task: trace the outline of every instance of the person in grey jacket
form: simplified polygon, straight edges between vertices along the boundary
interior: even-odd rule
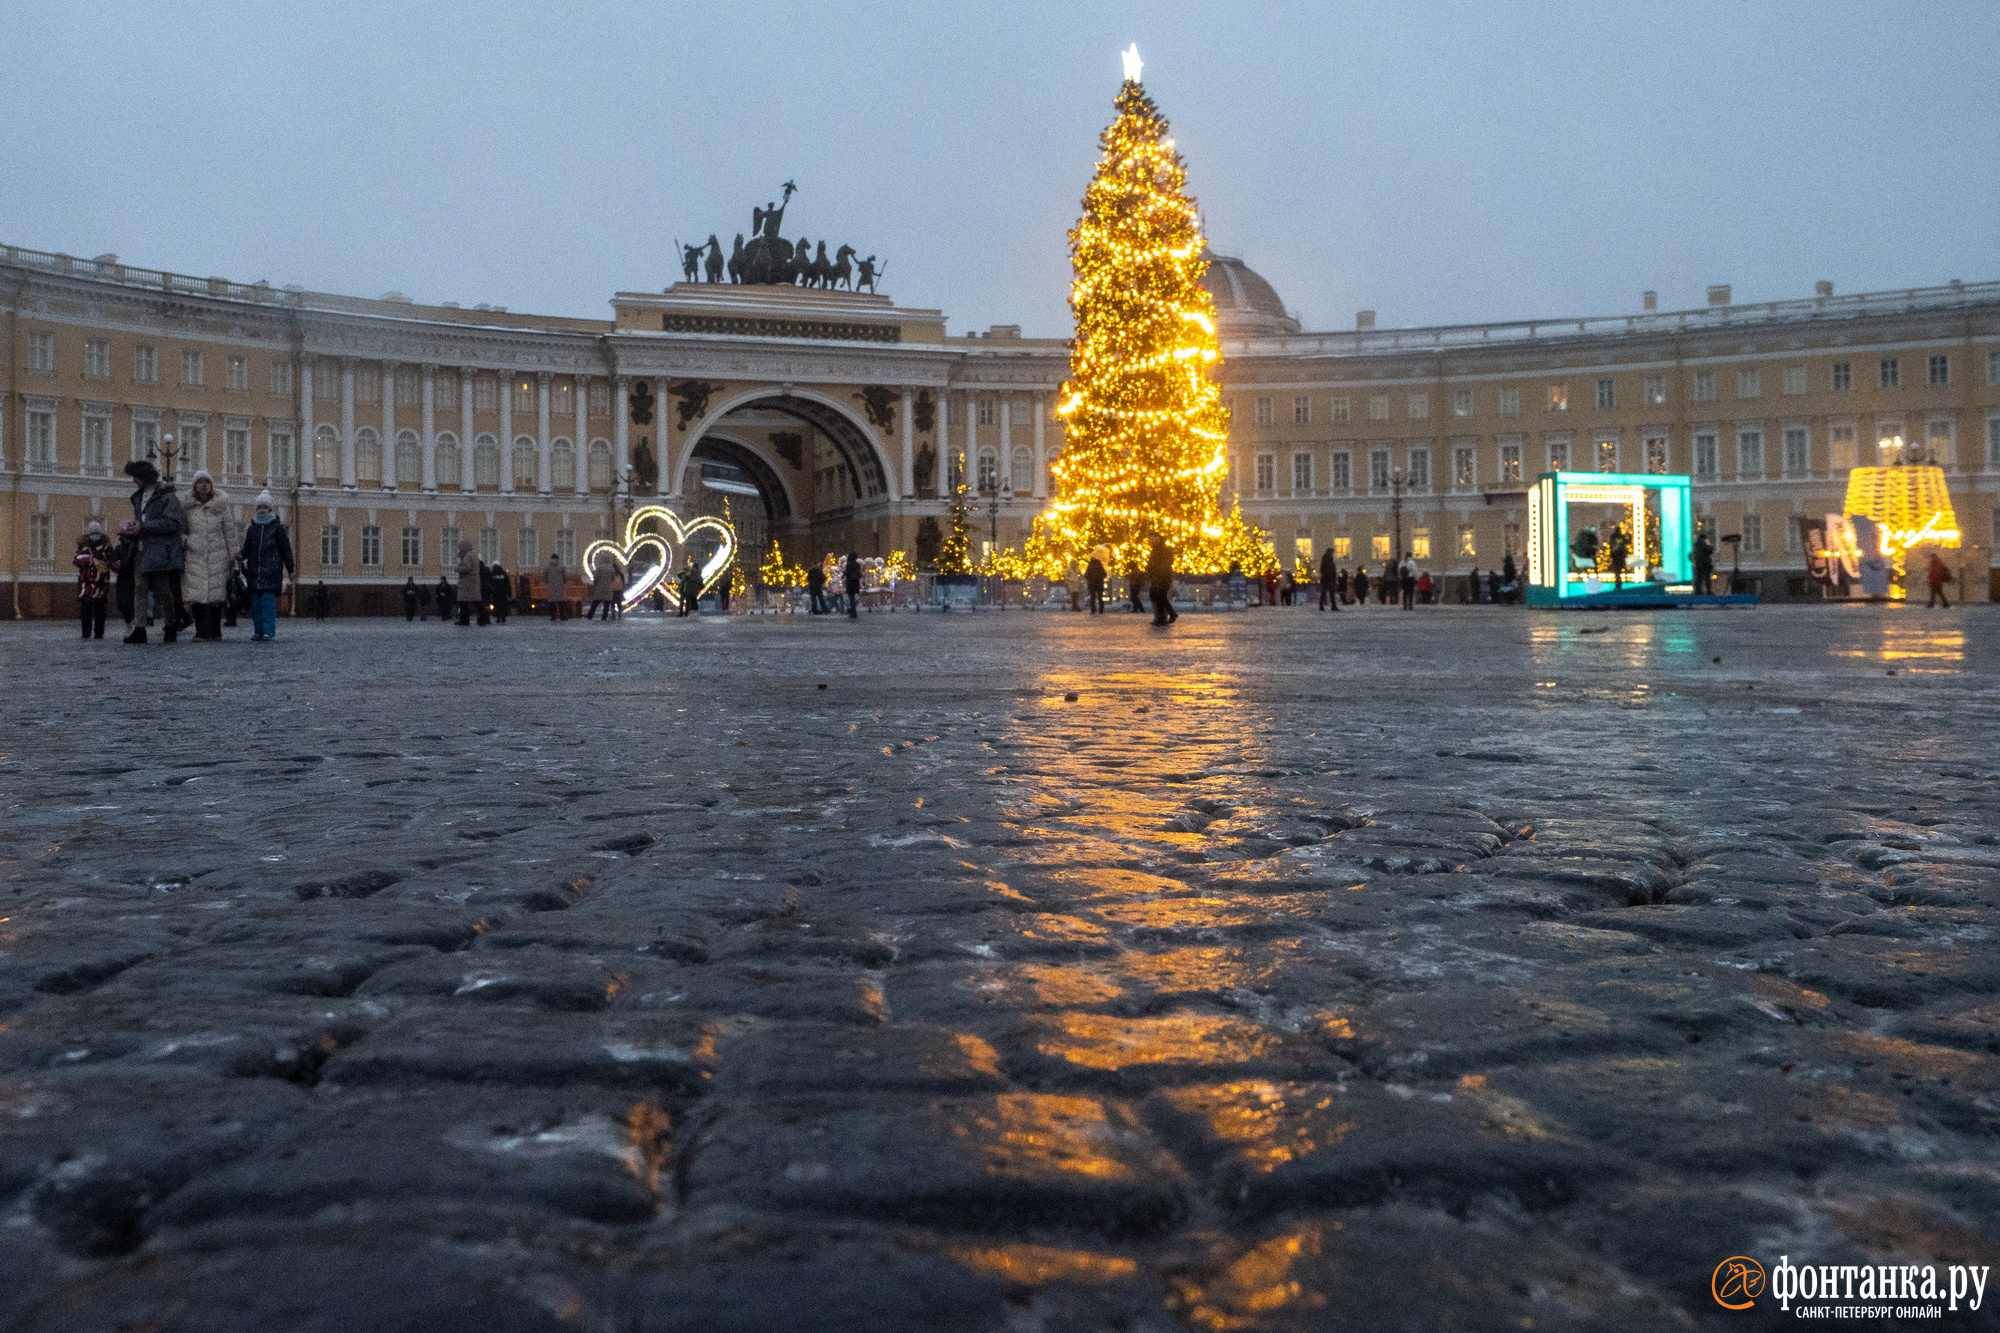
[[[229,496],[215,487],[211,474],[204,469],[194,474],[190,502],[183,509],[185,560],[182,594],[195,621],[195,642],[219,642],[224,603],[228,594],[228,579],[239,541],[238,526],[229,511]]]
[[[471,625],[471,617],[476,607],[480,626],[491,624],[483,585],[483,569],[470,540],[460,540],[458,547],[456,569],[457,578],[456,601],[459,626]]]
[[[163,480],[151,460],[139,459],[125,465],[124,472],[138,485],[131,498],[134,520],[138,524],[140,543],[138,571],[144,591],[152,596],[157,613],[164,619],[163,642],[176,642],[179,630],[193,622],[182,604],[182,574],[185,563],[184,519],[182,507],[171,483]],[[146,627],[140,622],[124,641],[131,644],[147,643]]]

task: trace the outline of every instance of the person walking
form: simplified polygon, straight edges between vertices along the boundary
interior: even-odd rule
[[[1154,611],[1153,625],[1166,626],[1178,620],[1178,614],[1171,605],[1170,597],[1173,580],[1173,556],[1163,537],[1156,534],[1150,539],[1147,573],[1150,596]]]
[[[406,577],[406,583],[400,591],[402,604],[407,623],[414,623],[417,617],[422,594],[416,583],[413,575]]]
[[[1319,588],[1319,609],[1323,611],[1338,611],[1340,598],[1339,575],[1333,548],[1329,545],[1323,551],[1318,570]]]
[[[809,596],[809,615],[821,615],[828,611],[824,592],[827,579],[826,571],[823,565],[816,564],[807,570],[807,589]]]
[[[513,607],[516,591],[514,581],[501,563],[495,560],[488,568],[491,587],[490,599],[494,623],[504,626]]]
[[[1103,614],[1105,607],[1105,588],[1107,577],[1107,569],[1099,553],[1093,552],[1085,570],[1085,581],[1088,592],[1090,614]]]
[[[1951,605],[1946,591],[1951,578],[1951,571],[1936,552],[1932,551],[1929,555],[1926,570],[1926,580],[1929,592],[1927,609],[1941,606],[1948,610]]]
[[[612,607],[619,594],[617,565],[614,558],[609,551],[600,551],[590,585],[590,603],[585,619],[594,619],[601,608],[606,623],[612,618]]]
[[[246,528],[238,555],[238,563],[249,591],[254,642],[268,641],[276,637],[277,606],[279,595],[295,571],[294,557],[285,526],[278,517],[271,491],[263,490],[255,499],[252,520]]]
[[[699,614],[700,579],[691,555],[677,577],[676,586],[678,604],[677,617],[683,617]]]
[[[1416,590],[1419,601],[1426,606],[1434,603],[1436,587],[1435,583],[1430,572],[1426,569],[1418,575],[1416,582]]]
[[[455,571],[457,580],[454,599],[458,626],[465,627],[471,625],[471,618],[476,607],[479,625],[489,624],[482,585],[482,568],[471,541],[462,539],[457,547]]]
[[[544,566],[543,574],[545,599],[551,621],[559,622],[568,618],[566,571],[558,554],[552,552]]]
[[[73,562],[77,570],[79,611],[81,623],[81,637],[85,640],[102,639],[111,589],[113,549],[100,522],[92,520],[79,538]]]
[[[193,623],[182,602],[182,576],[185,563],[184,510],[171,482],[163,479],[152,461],[142,458],[126,464],[123,470],[137,484],[131,502],[139,539],[138,574],[165,623],[162,642],[176,642],[180,630]],[[143,644],[148,641],[143,623],[126,636],[126,643]]]
[[[1141,596],[1144,580],[1139,563],[1135,560],[1128,561],[1126,574],[1127,588],[1131,612],[1138,613],[1143,611]]]
[[[734,566],[733,562],[723,569],[716,584],[717,605],[719,611],[725,614],[729,611],[729,602],[734,580]]]
[[[859,598],[863,580],[863,570],[857,553],[849,551],[843,570],[843,586],[846,598],[847,615],[850,620],[858,619]]]
[[[1501,570],[1501,595],[1509,605],[1515,601],[1518,588],[1517,571],[1512,552],[1510,551],[1504,555]],[[1496,602],[1501,599],[1496,597]]]

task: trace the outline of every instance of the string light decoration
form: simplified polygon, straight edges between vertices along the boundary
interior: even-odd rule
[[[686,559],[692,538],[707,532],[716,548],[697,570],[700,583],[696,598],[711,591],[733,562],[737,547],[736,531],[729,524],[714,516],[699,516],[685,524],[669,507],[651,504],[634,509],[628,518],[623,543],[601,538],[587,546],[582,557],[583,569],[597,571],[601,559],[607,557],[627,573],[622,605],[627,609],[637,608],[656,588],[678,609],[681,600],[671,578],[680,563]]]
[[[1026,553],[1028,563],[1051,576],[1108,546],[1114,569],[1134,560],[1144,564],[1152,535],[1164,537],[1183,572],[1261,571],[1277,563],[1268,536],[1218,503],[1227,473],[1227,413],[1213,376],[1220,357],[1214,302],[1201,283],[1207,264],[1195,206],[1167,122],[1139,82],[1136,51],[1126,53],[1127,76],[1116,99],[1117,120],[1101,135],[1102,156],[1083,200],[1082,216],[1070,235],[1073,268],[1071,370],[1057,408],[1067,434],[1061,456],[1051,467],[1055,496],[1035,522]]]
[[[789,589],[805,586],[807,572],[801,567],[790,566],[786,562],[779,543],[774,537],[766,557],[759,568],[759,581],[767,588]]]
[[[941,574],[957,575],[974,572],[970,550],[969,527],[966,501],[967,487],[962,481],[954,488],[950,506],[948,527],[943,536],[937,559],[937,572]]]

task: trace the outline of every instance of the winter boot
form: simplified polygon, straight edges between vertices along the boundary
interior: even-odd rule
[[[126,644],[146,644],[148,640],[147,630],[144,625],[136,625],[121,641]]]

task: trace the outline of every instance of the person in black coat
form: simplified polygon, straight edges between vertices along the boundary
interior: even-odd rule
[[[405,613],[406,623],[410,623],[416,620],[419,608],[423,600],[423,591],[416,585],[413,575],[406,578],[406,583],[401,590],[402,605]]]
[[[1153,535],[1146,569],[1150,596],[1154,611],[1153,625],[1164,626],[1176,622],[1179,616],[1172,606],[1170,599],[1173,580],[1173,554],[1161,536]]]
[[[497,624],[505,625],[514,595],[513,581],[500,562],[496,561],[487,566],[488,590],[488,600],[492,608],[492,617]]]
[[[314,619],[322,621],[327,620],[330,610],[330,594],[323,581],[317,582],[309,598],[309,608]]]
[[[808,568],[806,583],[809,599],[809,614],[818,615],[826,613],[827,607],[824,592],[826,581],[826,572],[822,564],[814,564]]]
[[[436,587],[431,591],[440,622],[452,620],[455,608],[455,592],[449,581],[441,575]]]
[[[256,498],[252,521],[246,525],[238,560],[248,591],[253,629],[253,641],[268,641],[276,636],[277,599],[294,570],[293,553],[284,524],[277,517],[274,500],[269,491],[263,491]],[[315,605],[324,605],[325,590],[322,582],[315,595]]]
[[[1103,614],[1105,607],[1105,589],[1108,573],[1103,561],[1094,553],[1085,568],[1085,580],[1089,602],[1090,614]]]
[[[140,541],[136,520],[126,519],[118,525],[118,538],[112,560],[112,568],[114,579],[114,598],[117,611],[129,634],[134,624],[137,586],[139,581],[138,566]]]
[[[1319,592],[1319,609],[1339,611],[1339,578],[1333,550],[1330,545],[1324,551],[1318,568]]]
[[[1143,611],[1141,596],[1144,580],[1139,564],[1135,561],[1129,561],[1126,573],[1127,589],[1131,612],[1138,613]]]
[[[847,614],[849,619],[858,619],[859,596],[863,580],[863,571],[857,553],[851,551],[848,555],[843,570],[843,584],[847,602]]]

